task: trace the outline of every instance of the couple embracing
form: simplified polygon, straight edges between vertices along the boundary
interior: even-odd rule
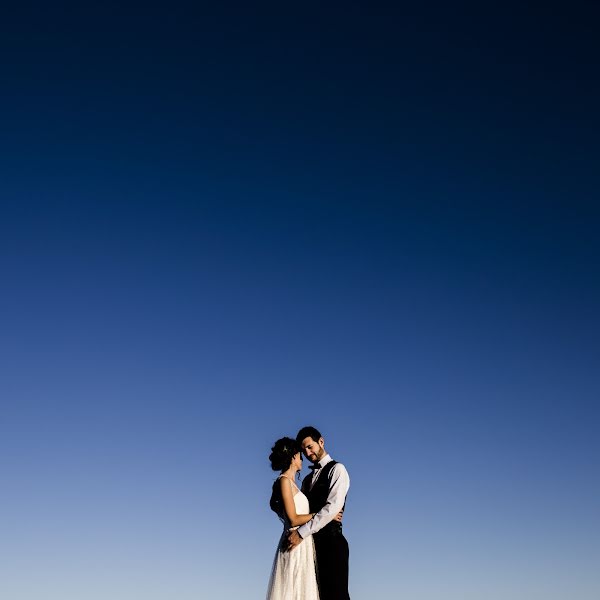
[[[349,600],[348,587],[348,544],[342,533],[342,516],[350,483],[348,473],[344,465],[332,459],[326,451],[321,433],[313,427],[303,427],[294,439],[287,437],[277,440],[269,457],[272,469],[281,472],[273,485],[270,506],[284,524],[284,530],[275,557],[268,588],[267,600]],[[302,453],[313,464],[309,467],[311,472],[303,481],[300,489],[294,479],[299,478],[302,465]]]

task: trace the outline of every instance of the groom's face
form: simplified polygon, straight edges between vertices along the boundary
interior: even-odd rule
[[[323,457],[325,453],[324,446],[324,441],[322,437],[317,441],[313,440],[311,437],[307,437],[302,441],[301,446],[304,454],[311,462],[316,463]]]

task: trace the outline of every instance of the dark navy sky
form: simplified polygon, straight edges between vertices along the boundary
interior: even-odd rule
[[[274,440],[310,423],[322,428],[331,454],[346,464],[353,479],[345,524],[351,547],[351,591],[356,598],[597,600],[599,592],[599,320],[599,161],[598,9],[585,2],[555,11],[546,6],[399,6],[347,3],[316,5],[70,5],[4,9],[1,26],[0,301],[0,447],[4,461],[0,595],[11,600],[261,598],[264,593],[280,526],[266,505],[272,477],[266,458]]]

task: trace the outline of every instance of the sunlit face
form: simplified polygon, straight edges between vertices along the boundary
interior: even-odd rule
[[[324,444],[324,440],[322,437],[317,441],[313,440],[311,437],[307,437],[302,441],[301,446],[304,454],[311,462],[315,463],[319,461],[325,454]]]

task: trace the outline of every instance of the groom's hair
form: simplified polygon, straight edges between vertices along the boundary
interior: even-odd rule
[[[322,436],[321,434],[315,427],[309,426],[301,428],[296,437],[296,440],[300,445],[304,439],[308,437],[312,438],[316,443]]]

